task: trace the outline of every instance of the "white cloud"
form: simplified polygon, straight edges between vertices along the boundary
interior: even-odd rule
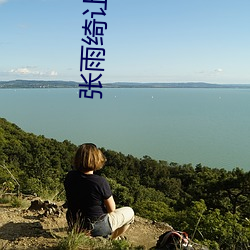
[[[214,70],[216,73],[220,73],[223,72],[223,69],[219,68]]]
[[[27,68],[20,68],[16,69],[12,69],[9,71],[10,73],[25,74],[30,74],[30,70]]]
[[[59,74],[55,71],[53,69],[50,73],[51,76],[57,76]]]
[[[8,1],[6,0],[0,0],[0,5]]]
[[[209,76],[217,75],[223,73],[223,69],[219,68],[212,70],[203,70],[198,72],[199,74],[206,75],[211,75]]]
[[[36,67],[32,67],[26,66],[28,67],[17,68],[9,70],[9,73],[19,75],[25,76],[23,75],[30,76],[36,76],[49,77],[53,76],[53,77],[58,75],[58,72],[54,70],[48,71],[42,71],[36,70]]]

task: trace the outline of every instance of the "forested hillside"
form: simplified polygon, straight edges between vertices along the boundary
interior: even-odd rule
[[[8,122],[4,119],[0,119],[0,164],[8,167],[8,168],[19,182],[21,192],[31,194],[35,193],[39,195],[42,192],[49,192],[52,190],[62,190],[62,183],[65,173],[70,168],[73,156],[76,146],[69,142],[70,141],[59,142],[53,139],[48,139],[43,136],[37,136],[33,134],[24,132],[17,126]],[[5,183],[6,187],[4,188],[8,188],[8,181],[13,182],[9,173],[1,168],[0,183]]]
[[[186,231],[196,240],[208,245],[212,249],[250,249],[250,172],[245,172],[239,168],[229,171],[202,166],[181,165],[164,161],[157,161],[145,155],[142,159],[102,148],[107,160],[106,166],[98,173],[107,177],[112,187],[115,199],[118,205],[129,205],[133,207],[137,215],[154,220],[167,222],[176,229]],[[41,195],[45,193],[57,193],[59,198],[64,199],[63,184],[64,176],[71,167],[72,158],[77,146],[66,140],[61,142],[22,131],[18,126],[0,118],[0,193],[19,190],[25,194],[34,194]]]

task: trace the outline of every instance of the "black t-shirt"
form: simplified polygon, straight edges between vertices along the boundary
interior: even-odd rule
[[[70,171],[67,175],[64,183],[66,194],[67,201],[68,205],[68,211],[70,211],[73,216],[80,211],[82,215],[90,218],[99,217],[107,212],[106,208],[104,204],[104,200],[110,198],[112,194],[111,189],[108,182],[104,177],[93,174],[88,175],[84,174],[79,171]]]

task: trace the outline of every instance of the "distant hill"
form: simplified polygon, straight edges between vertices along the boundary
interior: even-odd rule
[[[30,80],[14,80],[12,81],[0,81],[0,88],[42,88],[74,88],[78,87],[78,83],[77,82],[69,81],[54,81]]]
[[[250,88],[250,84],[214,84],[202,82],[196,82],[176,83],[150,83],[126,82],[116,82],[114,83],[108,83],[104,84],[105,87],[110,88]]]
[[[250,84],[214,84],[202,82],[197,82],[175,83],[154,83],[126,82],[115,82],[113,83],[104,83],[102,88],[239,88],[246,89],[250,88]],[[53,81],[31,80],[14,80],[12,81],[0,81],[0,88],[38,88],[79,88],[79,82],[69,81]]]

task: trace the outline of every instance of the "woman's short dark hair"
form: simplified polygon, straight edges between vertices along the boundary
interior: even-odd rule
[[[97,148],[95,144],[91,143],[86,143],[79,146],[76,152],[74,160],[74,167],[76,170],[83,171],[93,171],[101,169],[104,165],[106,161],[106,159],[101,150]]]

